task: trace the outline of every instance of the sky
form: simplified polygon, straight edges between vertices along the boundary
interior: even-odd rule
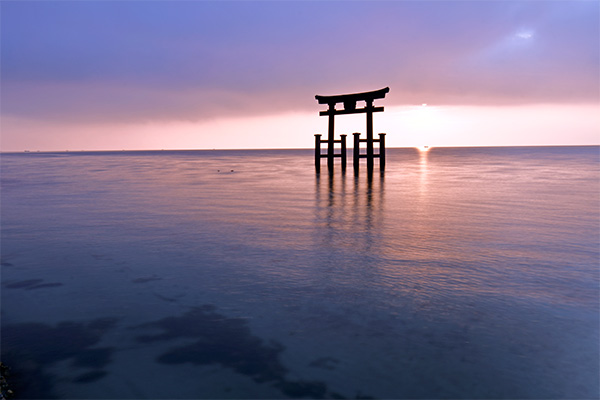
[[[325,107],[317,103],[314,96],[359,92],[391,87],[387,98],[374,101],[386,111],[374,115],[375,133],[385,132],[388,146],[600,145],[600,1],[497,0],[445,1],[237,1],[1,0],[0,5],[0,150],[5,151],[254,148],[311,148],[316,133],[327,134],[327,118],[318,115]],[[336,117],[336,135],[366,131],[364,114]]]

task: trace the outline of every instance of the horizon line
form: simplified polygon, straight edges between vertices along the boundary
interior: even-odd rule
[[[275,151],[298,150],[314,151],[314,147],[300,147],[296,148],[208,148],[186,149],[93,149],[85,149],[73,150],[69,149],[61,150],[10,150],[6,151],[0,150],[0,154],[26,154],[49,153],[91,153],[124,152],[160,152],[167,151],[171,152],[202,151]],[[567,144],[563,145],[549,144],[541,144],[539,145],[476,145],[468,146],[464,145],[450,146],[426,146],[430,150],[436,148],[512,148],[535,147],[600,147],[600,144]],[[386,147],[386,149],[421,149],[427,145],[421,146],[391,147]],[[353,150],[353,147],[348,147],[347,151]]]

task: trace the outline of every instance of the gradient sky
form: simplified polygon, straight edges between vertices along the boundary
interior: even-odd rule
[[[322,109],[313,96],[373,90],[389,86],[390,94],[375,103],[387,109],[375,115],[375,132],[387,131],[388,146],[527,145],[600,144],[600,1],[585,1],[132,1],[2,1],[1,6],[1,147],[2,151],[47,150],[312,147],[315,133],[326,133],[327,119],[317,114]],[[365,132],[363,115],[336,118],[336,133]]]

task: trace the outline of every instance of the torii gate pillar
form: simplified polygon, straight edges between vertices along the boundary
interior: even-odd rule
[[[379,139],[374,139],[373,134],[373,113],[385,111],[383,107],[374,107],[373,102],[375,99],[384,98],[389,91],[389,87],[375,91],[331,96],[315,96],[319,104],[328,104],[328,110],[319,112],[321,116],[328,116],[328,123],[327,154],[321,154],[321,134],[315,134],[315,165],[317,172],[320,172],[320,158],[327,157],[328,170],[333,171],[334,157],[340,157],[342,162],[342,170],[345,170],[346,164],[346,135],[342,135],[340,140],[334,140],[334,122],[335,115],[362,113],[366,113],[366,139],[360,139],[360,133],[354,133],[354,141],[353,162],[355,173],[358,173],[360,158],[367,158],[367,170],[372,171],[374,166],[374,158],[379,158],[379,164],[382,171],[385,167],[385,133],[379,133]],[[340,155],[334,152],[334,143],[340,143],[342,148]],[[367,142],[366,154],[360,154],[360,143]],[[356,106],[357,101],[365,101],[365,107],[357,109]],[[343,102],[344,110],[336,110],[335,105]],[[379,153],[375,155],[374,148],[374,143],[379,143]]]

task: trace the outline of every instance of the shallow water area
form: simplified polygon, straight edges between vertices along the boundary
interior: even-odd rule
[[[389,149],[385,173],[353,170],[315,173],[311,150],[110,152],[1,154],[2,360],[11,366],[20,398],[596,398],[599,390],[599,151],[598,147],[535,147],[529,148]]]

